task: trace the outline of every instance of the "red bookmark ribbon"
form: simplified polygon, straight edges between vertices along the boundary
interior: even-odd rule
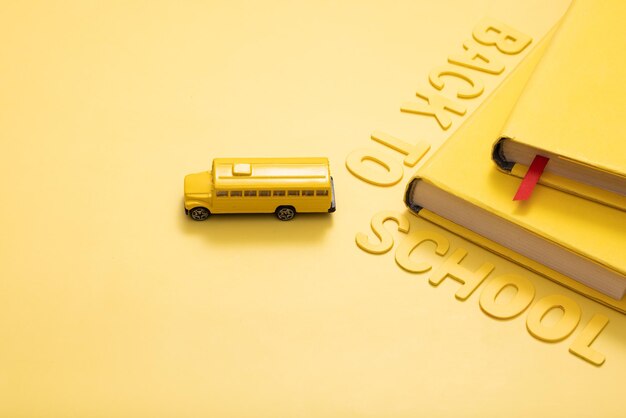
[[[536,155],[533,160],[518,189],[513,199],[516,201],[529,199],[550,158],[539,155]]]

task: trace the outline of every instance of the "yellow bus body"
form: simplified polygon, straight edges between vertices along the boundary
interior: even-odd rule
[[[211,170],[187,175],[184,182],[184,210],[196,220],[204,220],[206,216],[199,219],[198,213],[242,213],[276,213],[279,219],[288,220],[297,212],[331,212],[335,211],[334,189],[327,158],[215,158]],[[284,219],[278,212],[285,208],[294,212],[288,219]]]

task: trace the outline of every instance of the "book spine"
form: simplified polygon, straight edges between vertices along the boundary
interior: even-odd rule
[[[511,138],[504,137],[500,137],[494,145],[492,149],[492,159],[501,170],[510,173],[513,168],[515,163],[508,160],[504,154],[504,143]]]

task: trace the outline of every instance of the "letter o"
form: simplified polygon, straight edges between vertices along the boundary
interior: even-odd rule
[[[548,342],[555,342],[560,341],[568,337],[576,329],[581,317],[581,309],[573,300],[561,295],[550,295],[541,299],[530,309],[526,323],[529,333],[538,339]],[[545,326],[541,321],[551,309],[562,309],[563,315],[559,321],[553,326]]]
[[[403,170],[402,165],[398,163],[384,154],[374,149],[364,148],[353,151],[346,157],[346,166],[351,173],[358,178],[371,184],[378,186],[386,187],[391,186],[399,182],[403,176]],[[368,161],[376,164],[382,168],[378,170],[363,162]]]
[[[510,319],[515,317],[522,313],[530,304],[534,298],[535,293],[535,289],[532,283],[527,279],[523,277],[511,274],[506,274],[495,278],[488,283],[481,293],[479,301],[480,307],[486,314],[499,319]],[[497,300],[499,294],[508,286],[512,286],[516,289],[516,293],[512,300],[506,303],[498,303]]]

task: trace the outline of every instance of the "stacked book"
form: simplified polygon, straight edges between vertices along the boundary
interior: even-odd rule
[[[624,52],[626,5],[621,2],[578,1],[573,4],[549,43],[538,45],[528,58],[508,78],[505,83],[437,152],[417,173],[407,187],[405,199],[408,207],[420,216],[526,267],[621,312],[626,313],[626,142],[623,132],[626,128],[626,56]],[[528,174],[539,155],[546,165],[528,200],[513,200],[523,178]]]

